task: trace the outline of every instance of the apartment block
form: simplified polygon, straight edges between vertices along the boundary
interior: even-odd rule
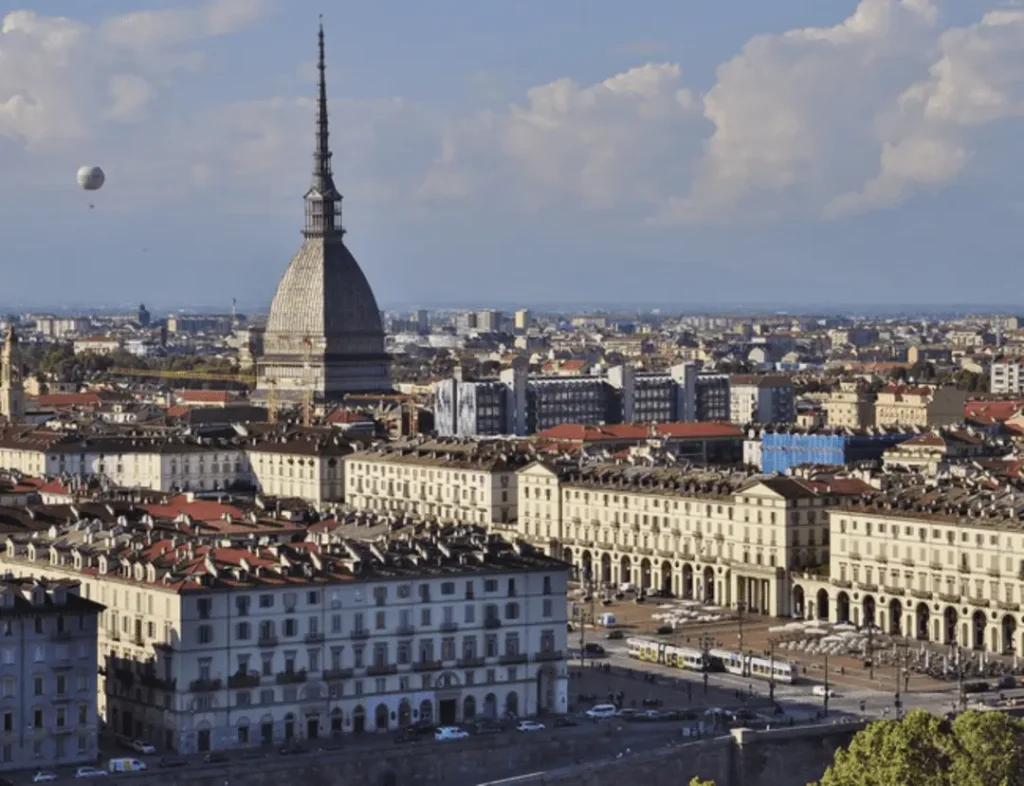
[[[98,752],[97,674],[97,621],[103,606],[79,595],[79,584],[75,581],[14,578],[9,572],[0,583],[0,625],[4,634],[0,646],[0,688],[2,695],[3,730],[0,739],[0,770],[45,768],[95,762]]]
[[[524,544],[509,543],[476,527],[400,532],[380,541],[337,539],[325,544],[221,546],[217,540],[182,540],[147,531],[75,526],[31,537],[9,537],[0,567],[16,575],[44,575],[79,580],[86,596],[106,603],[99,631],[100,673],[99,712],[111,730],[182,754],[401,728],[419,720],[451,724],[503,714],[565,713],[567,706],[566,635],[567,566]]]

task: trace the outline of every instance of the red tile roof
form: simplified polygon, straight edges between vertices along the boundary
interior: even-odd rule
[[[176,395],[180,400],[184,401],[200,403],[227,403],[238,399],[238,395],[232,391],[189,389],[178,391]]]
[[[58,408],[63,407],[93,407],[98,406],[102,403],[100,395],[96,393],[73,393],[69,394],[43,394],[38,396],[36,400],[38,406]]]
[[[999,422],[1003,422],[1012,418],[1024,408],[1024,399],[996,401],[975,400],[969,401],[965,404],[965,415],[970,418],[977,418],[986,417]]]

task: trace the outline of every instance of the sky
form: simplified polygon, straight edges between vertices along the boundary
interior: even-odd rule
[[[742,303],[869,305],[1014,302],[1023,275],[1024,3],[983,0],[691,0],[376,0],[370,2],[282,0],[15,0],[0,24],[0,304],[11,307],[96,307],[145,302],[159,309],[196,305],[264,309],[301,238],[302,195],[311,179],[317,16],[325,13],[332,148],[350,246],[383,305],[647,303],[716,307]],[[107,184],[93,195],[77,189],[75,173],[83,164],[103,167]]]

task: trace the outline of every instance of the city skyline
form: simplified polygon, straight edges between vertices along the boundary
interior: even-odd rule
[[[1013,134],[1024,96],[1024,11],[1005,3],[976,3],[969,9],[930,0],[866,0],[822,8],[805,0],[684,9],[653,0],[625,18],[609,3],[495,6],[483,11],[459,0],[431,15],[403,1],[372,8],[329,9],[324,21],[333,40],[330,101],[338,187],[345,196],[347,238],[385,308],[393,304],[650,302],[723,308],[744,303],[936,306],[993,299],[991,279],[1014,274],[1021,245],[1012,228],[1021,204]],[[241,309],[268,304],[301,229],[301,199],[308,177],[315,82],[311,55],[318,9],[312,3],[230,0],[183,4],[105,0],[83,10],[65,0],[42,0],[4,17],[0,43],[0,162],[11,185],[0,198],[7,221],[5,301],[32,307],[166,300],[170,305],[237,298]],[[74,172],[85,164],[103,166],[109,181],[93,200],[75,187]],[[58,221],[61,231],[39,232],[43,221]]]

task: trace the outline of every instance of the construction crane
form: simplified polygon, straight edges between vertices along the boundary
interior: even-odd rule
[[[246,385],[248,387],[256,387],[256,377],[255,372],[249,373],[245,372],[234,374],[188,370],[149,370],[114,368],[107,371],[109,375],[147,377],[182,380],[196,380],[226,382],[232,382]]]
[[[256,386],[256,375],[255,371],[236,374],[228,374],[209,372],[181,370],[145,370],[114,368],[107,372],[111,375],[144,377],[179,380],[197,380],[240,383],[251,389]],[[268,378],[264,380],[268,388],[267,408],[268,412],[268,422],[275,425],[278,421],[278,395],[276,379]]]

